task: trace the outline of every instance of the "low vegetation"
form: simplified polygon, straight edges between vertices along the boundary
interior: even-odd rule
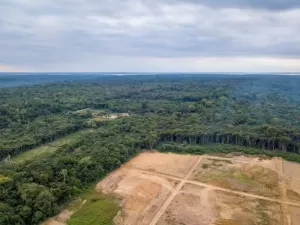
[[[202,169],[196,173],[194,179],[198,181],[211,184],[225,188],[230,189],[252,193],[269,197],[273,197],[277,198],[280,197],[279,180],[278,174],[276,172],[261,166],[252,166],[240,164],[241,165],[236,165],[229,161],[225,160],[217,160],[213,159],[208,162],[204,162],[201,167]]]
[[[23,162],[32,159],[42,156],[42,155],[54,153],[57,150],[65,145],[72,145],[72,142],[77,142],[79,138],[80,140],[81,135],[94,131],[91,129],[87,130],[80,131],[75,133],[59,139],[55,141],[27,151],[18,155],[15,157],[11,158],[11,163],[19,162]]]
[[[80,197],[84,199],[84,204],[81,203],[77,204],[77,209],[68,222],[68,225],[113,225],[113,219],[117,214],[120,208],[118,201],[113,197],[112,197],[98,193],[93,189],[89,189],[89,191],[87,191]]]

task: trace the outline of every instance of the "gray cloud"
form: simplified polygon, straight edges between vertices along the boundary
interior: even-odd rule
[[[104,1],[88,0],[47,0],[43,1],[33,0],[2,0],[0,10],[0,64],[45,70],[53,69],[58,70],[67,67],[72,69],[72,65],[80,70],[107,68],[113,70],[121,70],[117,62],[113,64],[104,60],[106,57],[119,59],[119,64],[125,65],[125,58],[164,58],[169,59],[197,57],[257,57],[300,58],[300,1],[286,0],[261,1],[255,0],[188,0],[168,0],[164,1],[154,0],[108,0]],[[145,66],[151,66],[144,61]],[[155,63],[162,61],[157,59]]]
[[[300,7],[300,1],[298,0],[246,0],[196,0],[187,0],[187,1],[200,4],[207,5],[219,8],[221,7],[225,7],[246,8],[266,9],[270,10],[283,10],[295,8]]]

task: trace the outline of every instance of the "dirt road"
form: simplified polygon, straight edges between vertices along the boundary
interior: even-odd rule
[[[183,183],[182,187],[185,183],[192,184],[203,187],[208,188],[212,190],[217,190],[222,191],[228,193],[235,194],[247,197],[255,198],[268,201],[284,204],[293,206],[300,207],[300,203],[290,202],[292,201],[287,201],[287,199],[277,199],[263,196],[249,193],[240,191],[237,191],[230,189],[223,188],[205,183],[200,182],[196,181],[192,181],[187,179],[182,179],[178,177],[161,173],[149,171],[141,169],[125,167],[126,169],[139,171],[142,173],[152,175],[156,175],[170,179],[178,181],[180,181],[180,185],[183,181]],[[194,167],[189,171],[189,173],[195,169],[202,159],[206,157],[204,155],[203,157],[201,157],[199,162],[198,164],[198,160]],[[177,187],[173,193],[174,194],[179,186],[177,186]],[[188,174],[185,176],[189,176],[192,174]],[[222,157],[218,157],[219,160]],[[173,196],[171,194],[170,198]],[[155,225],[151,223],[150,225]]]
[[[281,210],[283,222],[283,224],[290,225],[292,224],[291,218],[289,213],[288,212],[288,204],[284,203],[288,200],[287,195],[287,182],[284,176],[284,171],[283,160],[281,159],[277,159],[277,163],[279,164],[278,169],[278,173],[280,177],[281,181],[279,182],[280,190],[282,198],[281,206]]]
[[[187,174],[181,181],[177,186],[176,188],[171,195],[167,200],[159,211],[153,219],[149,225],[154,225],[156,224],[171,202],[175,197],[183,186],[187,181],[193,172],[199,165],[202,159],[200,156],[194,165]]]

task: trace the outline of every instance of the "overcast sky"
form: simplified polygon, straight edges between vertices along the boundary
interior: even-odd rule
[[[173,72],[300,72],[300,0],[145,0],[141,1],[135,0],[0,0],[0,71],[77,71]]]

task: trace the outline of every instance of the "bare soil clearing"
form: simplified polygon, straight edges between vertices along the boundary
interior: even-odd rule
[[[290,206],[289,209],[291,220],[291,221],[290,225],[299,225],[300,223],[300,208],[298,207]]]
[[[201,187],[188,184],[184,186],[182,190],[170,205],[157,224],[160,225],[170,224],[200,225],[237,225],[260,224],[266,224],[279,225],[283,224],[282,221],[280,208],[280,204],[276,203],[271,203],[238,195],[225,193],[221,191],[212,190],[208,188],[201,188]]]
[[[48,220],[41,225],[65,225],[66,223],[70,218],[74,212],[72,211],[67,210],[63,210],[62,212],[55,217]]]
[[[286,178],[287,194],[287,198],[292,201],[300,202],[300,165],[296,163],[291,162],[283,161],[282,170],[282,172],[285,178]]]
[[[46,222],[41,225],[65,225],[65,223],[63,223],[59,222],[54,219],[51,219]]]
[[[280,225],[284,224],[283,219],[281,213],[281,208],[279,203],[275,203],[248,197],[225,193],[221,191],[217,191],[215,194],[216,196],[215,206],[217,210],[218,214],[218,218],[215,224],[218,225],[228,225],[226,224],[237,225],[260,224]]]
[[[100,122],[104,121],[117,119],[120,118],[129,117],[129,114],[127,113],[114,113],[106,115],[100,115],[96,113],[94,113],[92,114],[93,118],[92,120],[95,121]]]
[[[152,182],[157,182],[157,177],[177,181],[177,185],[180,185],[180,180],[190,172],[193,172],[183,186],[169,203],[157,222],[151,223],[147,220],[148,224],[193,225],[243,225],[254,224],[289,225],[300,224],[300,220],[297,220],[300,215],[300,208],[288,204],[294,202],[300,206],[300,198],[294,190],[300,190],[296,185],[293,189],[288,183],[285,173],[296,176],[297,173],[289,173],[285,167],[285,162],[279,158],[269,159],[263,159],[255,157],[235,156],[228,158],[209,156],[205,156],[195,170],[190,171],[197,161],[198,156],[167,154],[152,152],[147,152],[139,155],[124,166],[120,171],[125,171],[129,174],[134,171],[137,176],[151,178]],[[124,183],[118,181],[114,193],[118,190],[124,189]],[[173,183],[173,191],[169,188],[169,197],[176,191],[176,184]],[[123,206],[127,215],[131,214],[133,210]],[[110,175],[117,180],[120,175],[114,174]],[[162,201],[158,201],[161,208],[165,207]],[[160,212],[155,207],[156,217]],[[165,196],[164,200],[167,201],[169,198]],[[300,168],[298,164],[292,165]],[[109,176],[106,180],[111,182]],[[287,196],[293,196],[292,199]],[[292,176],[291,180],[295,180]],[[162,181],[159,185],[163,185]]]
[[[122,212],[118,214],[117,218],[115,218],[115,224],[134,225],[148,225],[159,209],[159,207],[163,204],[175,187],[177,181],[171,181],[167,179],[152,175],[144,174],[135,170],[129,170],[126,168],[121,168],[102,181],[97,185],[97,189],[103,193],[112,194],[121,199],[122,199]]]
[[[276,169],[275,164],[272,160],[259,160],[255,158],[249,158],[243,157],[241,160],[241,157],[232,158],[231,160],[213,157],[207,157],[201,164],[198,168],[194,173],[191,179],[197,181],[229,189],[251,193],[268,197],[280,197],[279,176],[275,169]]]
[[[214,207],[215,197],[215,193],[207,188],[203,188],[189,184],[186,184],[171,203],[165,212],[160,219],[157,224],[159,225],[172,224],[177,224],[200,225],[205,225],[214,224],[217,218],[217,212]]]
[[[168,154],[153,152],[144,152],[109,175],[96,185],[96,190],[104,194],[111,195],[119,199],[121,209],[112,222],[116,225],[300,225],[300,182],[297,177],[296,171],[300,171],[300,165],[286,162],[279,158],[269,159],[261,159],[256,157],[236,156],[225,158],[213,156],[199,156]],[[62,225],[49,223],[45,225]]]
[[[197,160],[196,156],[185,155],[169,154],[158,153],[156,152],[152,153],[146,152],[148,153],[143,153],[138,156],[126,164],[127,166],[156,172],[170,175],[182,178],[186,175],[191,167],[195,164]]]

